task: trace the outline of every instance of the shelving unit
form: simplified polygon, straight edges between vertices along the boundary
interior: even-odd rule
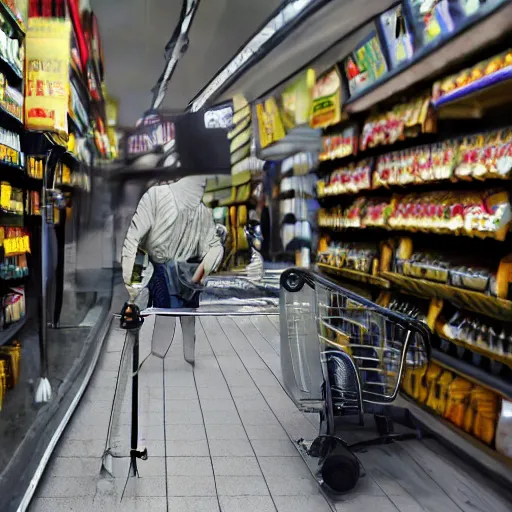
[[[2,13],[6,16],[10,23],[12,27],[17,33],[17,35],[22,39],[25,35],[25,28],[22,26],[9,7],[2,1],[0,4],[0,9]]]
[[[11,324],[5,329],[0,332],[0,347],[11,341],[14,337],[18,335],[18,334],[25,325],[27,320],[26,315],[20,320]]]
[[[351,281],[354,281],[371,285],[384,289],[390,289],[391,283],[385,278],[378,276],[351,269],[343,268],[339,268],[321,263],[317,263],[317,267],[322,271],[333,276]]]
[[[402,34],[391,34],[391,43],[386,39],[381,16],[368,21],[358,42],[355,38],[335,56],[330,50],[284,84],[280,84],[256,103],[259,132],[264,140],[258,156],[280,161],[314,148],[319,136],[304,121],[304,105],[310,101],[309,125],[323,128],[322,138],[317,147],[320,162],[311,173],[317,174],[317,199],[321,205],[316,227],[321,237],[316,268],[347,287],[353,287],[381,305],[423,319],[432,330],[433,362],[469,382],[476,396],[480,386],[493,392],[499,405],[501,400],[512,400],[512,384],[508,383],[512,362],[512,302],[512,274],[505,278],[512,228],[512,124],[505,121],[512,113],[512,52],[509,35],[512,30],[512,3],[495,1],[479,4],[477,13],[454,14],[451,28],[442,27],[432,42],[419,43],[438,3],[429,3],[430,15],[415,17],[405,8],[412,3],[404,1],[399,15],[395,8],[386,11],[405,18]],[[506,346],[498,350],[489,343],[489,348],[460,340],[448,341],[442,333],[456,313],[476,319],[475,326],[495,326]],[[445,279],[434,278],[432,273],[404,269],[404,264],[434,262],[447,273]],[[401,59],[391,53],[402,37],[410,37],[411,53]],[[281,190],[276,186],[273,195],[274,204],[296,196],[286,188]],[[304,77],[310,77],[311,72],[320,72],[315,87],[304,93]],[[470,280],[479,273],[488,277],[483,289]],[[489,447],[482,448],[493,459],[505,458]],[[475,438],[470,442],[471,448],[485,446]],[[442,427],[452,437],[458,428]],[[328,59],[341,59],[336,65]]]
[[[19,61],[22,56],[11,57],[18,46],[14,41],[0,59],[0,71],[5,79],[2,83],[19,92],[23,100],[21,120],[11,113],[20,111],[13,101],[19,97],[9,89],[11,96],[3,96],[0,108],[0,127],[3,138],[0,156],[0,180],[2,184],[2,199],[0,212],[2,276],[20,275],[28,269],[28,277],[0,280],[0,317],[5,326],[0,332],[2,387],[0,391],[0,435],[3,445],[0,470],[3,489],[21,485],[15,493],[3,492],[0,498],[0,510],[10,510],[14,494],[23,493],[41,461],[36,458],[47,449],[48,434],[67,412],[68,393],[80,385],[86,359],[96,341],[85,339],[89,332],[85,327],[72,332],[50,328],[59,312],[59,301],[64,304],[62,317],[76,315],[77,325],[96,300],[93,293],[81,291],[73,282],[76,266],[68,255],[75,250],[81,236],[87,235],[90,224],[89,213],[83,213],[78,232],[75,225],[77,215],[98,202],[98,196],[90,194],[91,166],[101,159],[108,159],[113,150],[107,144],[101,128],[107,124],[100,114],[104,106],[99,104],[105,98],[92,99],[87,80],[87,66],[68,67],[67,51],[71,54],[78,30],[87,47],[98,42],[94,36],[84,33],[78,1],[47,3],[43,8],[50,6],[49,16],[38,11],[42,2],[31,2],[25,30],[4,2],[0,2],[4,31],[11,38],[17,39],[25,50],[21,70],[11,63]],[[43,85],[36,96],[31,93],[25,80],[24,72],[32,73],[32,79]],[[42,32],[49,39],[44,43],[58,50],[42,57],[38,40]],[[67,166],[63,185],[52,181],[53,172],[63,163]],[[59,63],[60,77],[55,79],[55,67],[48,87],[47,62]],[[74,96],[67,101],[54,97],[67,90],[70,83]],[[10,378],[14,364],[18,364],[22,378],[17,382]],[[58,190],[42,204],[43,188]],[[51,149],[65,152],[53,166]],[[69,7],[74,6],[77,23],[69,22]],[[41,393],[41,382],[46,381],[53,393]],[[91,51],[82,64],[93,64],[96,57]],[[96,69],[97,86],[101,90],[103,78]],[[5,137],[4,130],[17,134],[20,139]],[[46,304],[41,301],[43,286],[47,287]],[[45,277],[43,263],[46,259],[50,270]],[[64,226],[58,222],[71,217],[73,221]],[[104,312],[108,302],[102,298],[101,308]],[[68,125],[58,125],[57,120],[65,121],[67,115]],[[68,30],[75,31],[74,37],[67,38]],[[72,194],[79,189],[83,189],[86,194]],[[65,209],[66,215],[55,213]],[[31,247],[26,249],[27,236]],[[49,237],[43,237],[44,227]],[[60,16],[51,16],[60,10]]]
[[[497,480],[502,482],[506,485],[512,485],[512,464],[510,459],[498,453],[448,421],[430,412],[402,393],[396,401],[396,405],[409,409],[413,416],[422,426],[442,440],[460,452],[463,456],[468,458],[480,467],[492,474]]]
[[[398,288],[421,298],[436,299],[444,299],[452,302],[460,308],[469,310],[486,315],[499,320],[508,321],[512,318],[512,301],[501,299],[483,294],[479,292],[463,289],[448,285],[425,280],[412,278],[391,272],[382,272],[381,276],[394,284]]]
[[[411,62],[399,67],[387,75],[371,89],[367,90],[358,97],[351,98],[344,107],[345,111],[352,114],[367,111],[372,107],[420,83],[430,80],[463,62],[468,60],[483,48],[488,47],[505,37],[512,29],[512,5],[505,4],[492,11],[482,20],[476,23],[470,20],[455,37],[447,38],[439,43],[437,47],[428,47],[419,51]]]

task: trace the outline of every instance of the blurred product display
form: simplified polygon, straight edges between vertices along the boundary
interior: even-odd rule
[[[96,34],[90,34],[86,21],[93,14],[87,11],[78,12],[78,1],[57,0],[40,2],[10,1],[0,2],[0,354],[0,480],[17,491],[7,493],[3,486],[0,510],[13,510],[14,504],[27,489],[15,486],[23,481],[22,474],[31,479],[45,449],[48,432],[54,432],[69,408],[69,388],[78,382],[73,369],[82,366],[94,343],[91,328],[79,328],[88,311],[95,306],[100,307],[102,318],[108,310],[110,289],[105,294],[81,290],[78,283],[77,250],[90,228],[79,216],[92,218],[87,211],[104,192],[96,179],[96,190],[91,190],[92,166],[104,164],[117,150],[106,140],[105,97],[93,93],[89,77],[93,74],[99,88],[103,80],[102,56],[92,50],[97,44]],[[87,41],[82,47],[77,40]],[[50,393],[41,394],[43,388]]]
[[[301,264],[300,249],[307,248],[320,271],[365,295],[385,307],[425,322],[433,333],[434,360],[424,375],[407,374],[403,387],[404,393],[430,412],[487,447],[507,454],[507,438],[506,401],[512,399],[511,370],[512,281],[510,248],[512,152],[510,84],[512,60],[509,41],[504,37],[465,56],[453,55],[454,62],[445,61],[429,74],[413,76],[414,65],[432,57],[461,33],[500,8],[502,2],[401,2],[368,22],[359,41],[354,40],[334,66],[325,53],[321,64],[309,63],[310,69],[296,74],[255,102],[257,128],[254,132],[257,155],[268,161],[271,185],[266,192],[273,215],[270,260]],[[311,105],[308,122],[302,114],[305,104]],[[316,83],[308,89],[303,85],[314,77]],[[304,150],[315,141],[317,150]],[[499,424],[501,444],[496,441]],[[293,89],[295,103],[289,100]],[[408,83],[401,87],[401,76]]]

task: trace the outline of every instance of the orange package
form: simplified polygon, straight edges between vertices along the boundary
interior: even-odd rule
[[[448,390],[448,399],[445,413],[445,417],[456,425],[461,428],[463,427],[465,415],[472,387],[472,384],[463,378],[457,377],[450,383]]]

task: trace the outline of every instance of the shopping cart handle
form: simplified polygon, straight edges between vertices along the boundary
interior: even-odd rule
[[[141,315],[140,308],[134,303],[126,302],[121,311],[120,320],[120,324],[121,328],[128,330],[138,329],[143,324],[144,320]]]
[[[367,308],[400,325],[412,332],[420,336],[423,340],[429,361],[431,357],[431,333],[427,326],[422,322],[401,313],[390,310],[371,301],[366,298],[340,286],[335,282],[316,272],[310,270],[299,268],[291,268],[286,270],[281,274],[280,283],[282,288],[291,293],[296,293],[301,291],[306,284],[313,289],[324,288],[334,293],[342,295],[360,306]]]

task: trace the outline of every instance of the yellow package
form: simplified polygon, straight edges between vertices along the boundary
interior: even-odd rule
[[[459,427],[463,427],[465,416],[467,406],[468,408],[469,399],[472,387],[473,387],[471,383],[464,379],[457,377],[450,384],[448,390],[448,398],[445,413],[445,417]]]
[[[427,402],[427,406],[440,415],[444,415],[446,409],[448,394],[448,388],[453,378],[452,374],[445,370],[438,379],[429,386]]]
[[[0,203],[1,208],[8,211],[11,211],[11,201],[12,189],[11,185],[7,182],[1,182]]]
[[[432,363],[429,366],[424,378],[420,384],[419,391],[419,402],[423,403],[427,402],[430,390],[430,389],[434,387],[437,380],[442,373],[442,369],[437,365]]]
[[[256,112],[259,130],[259,138],[260,146],[262,149],[279,140],[285,137],[286,133],[281,119],[279,109],[274,98],[270,97],[263,103],[256,104]]]
[[[426,395],[426,388],[425,383],[426,369],[424,366],[419,368],[410,368],[410,394],[416,401],[421,402],[424,395]]]
[[[475,387],[471,393],[470,402],[464,420],[464,429],[488,445],[492,444],[495,435],[496,425],[498,418],[499,401],[497,395],[491,391],[480,387]]]
[[[68,131],[68,124],[67,120],[70,92],[69,68],[71,57],[70,41],[71,33],[71,21],[52,18],[30,18],[26,38],[25,114],[25,127],[30,130],[38,130],[54,132],[67,139]]]
[[[313,89],[312,111],[311,115],[310,124],[311,128],[324,128],[339,123],[341,119],[341,79],[337,67],[336,67],[318,78]]]

